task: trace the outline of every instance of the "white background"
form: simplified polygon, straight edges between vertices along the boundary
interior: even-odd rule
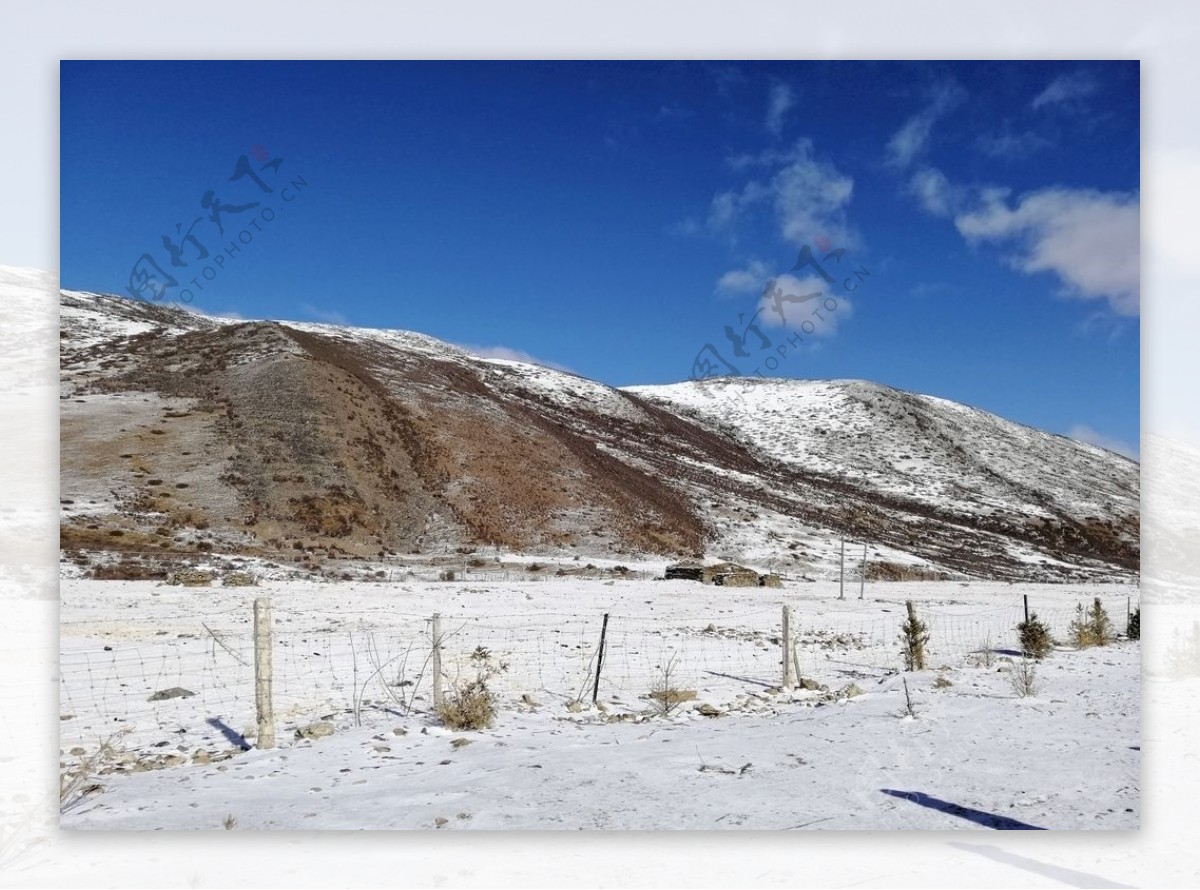
[[[7,3],[0,14],[0,264],[58,269],[58,60],[68,58],[1118,58],[1143,60],[1143,434],[1146,637],[1147,664],[1165,645],[1165,630],[1200,617],[1197,598],[1156,607],[1156,577],[1172,577],[1172,597],[1194,596],[1198,580],[1172,573],[1178,557],[1153,550],[1154,525],[1200,514],[1200,502],[1179,480],[1200,464],[1200,406],[1195,339],[1200,265],[1194,209],[1200,192],[1200,137],[1195,94],[1200,81],[1199,6],[1186,2],[824,2],[697,2],[330,4],[240,1],[236,3],[45,3],[26,9]],[[1197,681],[1144,681],[1143,829],[1126,834],[976,833],[632,834],[337,833],[67,834],[56,829],[56,643],[57,465],[56,306],[50,294],[44,306],[3,306],[6,333],[39,338],[46,372],[34,385],[14,382],[30,365],[28,350],[0,353],[0,507],[0,886],[1161,886],[1196,886],[1195,806],[1200,785]],[[31,539],[14,533],[32,526],[44,532]]]

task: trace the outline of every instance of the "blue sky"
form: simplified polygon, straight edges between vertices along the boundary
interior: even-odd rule
[[[156,280],[169,301],[189,290],[193,306],[214,313],[410,329],[498,355],[527,355],[615,385],[686,380],[707,343],[740,373],[809,378],[861,377],[966,402],[1045,429],[1136,452],[1139,435],[1139,67],[1137,62],[1053,62],[179,63],[63,62],[61,70],[61,276],[66,288],[152,295]],[[807,244],[833,282],[794,265]],[[255,176],[230,180],[242,155]],[[772,281],[783,301],[763,297]],[[164,235],[179,251],[174,266]]]

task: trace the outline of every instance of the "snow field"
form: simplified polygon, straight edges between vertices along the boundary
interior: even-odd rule
[[[1022,594],[1061,640],[1077,603],[1099,596],[1120,630],[1128,597],[1137,602],[1137,588],[1120,585],[1019,585],[955,582],[870,584],[862,601],[852,589],[839,601],[837,584],[804,584],[781,590],[712,588],[689,582],[572,580],[536,583],[421,582],[409,584],[267,582],[256,588],[175,588],[148,582],[63,581],[60,717],[63,767],[114,738],[125,763],[96,780],[106,789],[79,802],[63,816],[67,827],[217,827],[206,810],[207,824],[141,824],[136,810],[109,824],[114,791],[181,782],[184,775],[278,772],[281,759],[309,758],[314,774],[344,776],[336,761],[395,752],[402,737],[416,765],[433,735],[448,752],[450,735],[431,714],[430,615],[441,612],[446,688],[489,671],[500,709],[495,729],[463,734],[477,751],[520,744],[529,757],[566,758],[564,733],[589,752],[661,731],[724,740],[712,750],[782,744],[775,736],[821,734],[830,716],[854,712],[829,756],[908,761],[896,733],[905,707],[897,639],[907,598],[930,627],[929,670],[905,675],[917,703],[917,723],[935,733],[992,731],[985,748],[1004,748],[1016,722],[1066,718],[1042,749],[1049,723],[1019,744],[1041,754],[1044,770],[1059,775],[1112,717],[1129,753],[1116,759],[1124,804],[1095,825],[1072,821],[1072,827],[1135,827],[1137,771],[1137,644],[1080,652],[1060,650],[1038,669],[1041,688],[1032,700],[1016,697],[1006,667],[1014,655]],[[251,601],[258,595],[272,598],[276,751],[251,751],[255,723]],[[539,808],[510,811],[492,824],[454,819],[454,827],[644,827],[668,819],[660,800],[576,826],[571,810],[554,810],[548,797]],[[898,805],[906,819],[945,821],[940,827],[972,827],[967,815],[949,815],[931,800],[979,807],[920,786],[920,804],[867,789],[875,822],[855,827],[898,827],[882,815]],[[801,675],[827,689],[781,692],[780,603],[791,606]],[[264,827],[374,827],[375,814],[346,812],[291,822],[261,815]],[[659,716],[648,693],[662,682],[666,664],[673,664],[670,686],[696,693],[670,717]],[[696,811],[694,827],[788,827],[743,801],[732,823],[708,824],[707,804]],[[590,707],[601,620],[610,615],[598,700],[602,708]],[[420,781],[430,799],[443,800],[445,772],[426,769]],[[295,730],[316,721],[330,722],[335,735],[313,741],[296,739]],[[702,771],[702,782],[743,766],[728,751]],[[971,771],[963,761],[977,753],[956,751],[943,769]],[[150,702],[151,694],[174,686],[195,694]],[[395,827],[434,827],[392,814],[381,820]],[[507,775],[515,767],[500,749],[491,768]],[[168,757],[172,768],[122,774]],[[836,694],[853,682],[866,693],[848,700]],[[873,749],[866,739],[885,731],[886,747]],[[1121,746],[1101,746],[1087,756],[1112,756]],[[1051,805],[1047,827],[1067,827]],[[709,705],[723,716],[702,717],[698,705]],[[554,781],[544,795],[567,795]]]

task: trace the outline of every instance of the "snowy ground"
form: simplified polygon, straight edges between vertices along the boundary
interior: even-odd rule
[[[1038,670],[1036,696],[1017,697],[1010,672],[1023,595],[1061,638],[1075,605],[1099,595],[1120,628],[1133,586],[876,583],[839,601],[837,584],[804,584],[780,590],[711,588],[688,582],[559,580],[541,583],[322,584],[289,580],[250,588],[183,589],[145,582],[62,581],[61,740],[65,770],[112,738],[113,752],[88,779],[91,790],[64,809],[64,829],[220,829],[229,817],[242,828],[801,828],[956,828],[1133,829],[1139,823],[1139,644],[1129,643],[1079,652],[1060,647]],[[450,733],[430,714],[429,615],[441,612],[448,688],[490,668],[501,711],[492,730]],[[250,602],[263,595],[272,597],[278,748],[243,751],[253,741],[254,705]],[[930,670],[900,675],[896,637],[908,598],[931,627]],[[780,603],[792,606],[801,674],[820,688],[781,693]],[[656,715],[648,697],[673,659],[671,686],[697,693],[672,716]],[[597,709],[589,707],[602,614],[611,614]],[[333,735],[298,741],[294,731],[318,720],[331,724]],[[151,693],[178,686],[196,694],[149,703]],[[905,678],[917,717],[905,715]]]

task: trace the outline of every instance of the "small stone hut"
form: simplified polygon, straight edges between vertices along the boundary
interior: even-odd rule
[[[781,578],[774,574],[763,575],[750,568],[729,562],[722,562],[706,566],[697,562],[685,562],[666,567],[665,576],[666,580],[691,580],[713,585],[729,587],[781,587]]]

